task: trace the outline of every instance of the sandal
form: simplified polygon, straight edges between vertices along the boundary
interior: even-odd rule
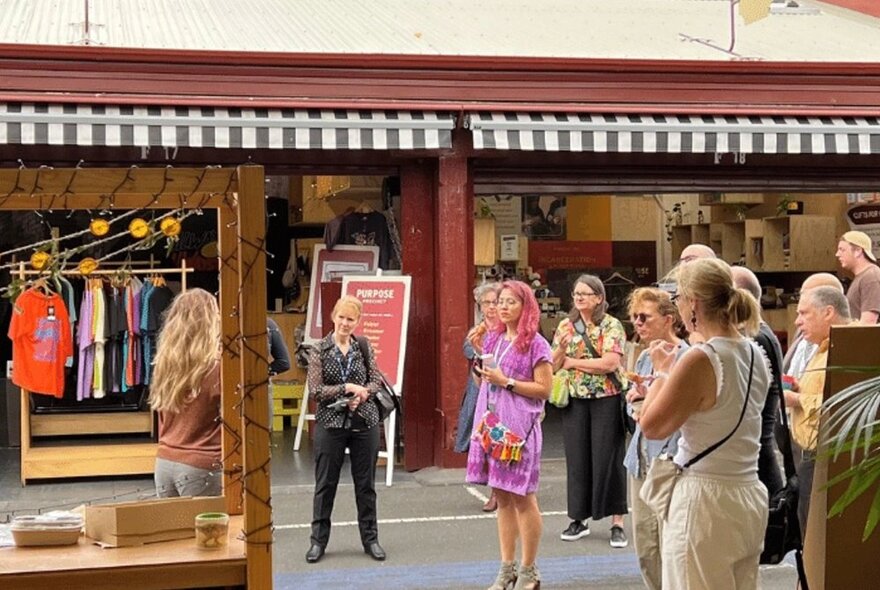
[[[541,585],[540,577],[540,573],[535,564],[528,566],[521,566],[518,572],[516,583],[513,590],[539,590]]]
[[[497,500],[494,490],[486,502],[482,507],[482,511],[488,513],[496,511],[498,506]]]
[[[497,576],[494,582],[488,590],[509,590],[517,581],[517,566],[515,561],[510,562],[502,562],[502,563]]]

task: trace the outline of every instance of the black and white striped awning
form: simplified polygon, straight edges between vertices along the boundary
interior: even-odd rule
[[[472,113],[467,116],[464,125],[472,130],[474,149],[588,152],[645,153],[716,153],[781,154],[880,154],[880,117],[785,117],[749,116],[589,114],[509,113]]]
[[[393,150],[434,149],[451,147],[451,134],[456,120],[451,113],[412,111],[384,111],[175,107],[0,103],[0,144],[91,146],[224,148],[260,149]]]

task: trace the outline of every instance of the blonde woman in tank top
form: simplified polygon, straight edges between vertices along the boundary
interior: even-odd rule
[[[729,266],[716,258],[694,261],[682,268],[675,300],[689,331],[698,330],[706,339],[676,360],[674,348],[661,340],[651,344],[650,355],[657,377],[650,388],[640,416],[640,425],[646,437],[659,440],[680,429],[681,437],[674,461],[681,467],[729,435],[725,442],[683,471],[673,491],[662,539],[662,587],[679,590],[746,590],[758,588],[759,561],[768,514],[766,487],[758,480],[758,457],[760,448],[761,416],[770,377],[766,359],[752,340],[741,335],[757,333],[760,306],[751,294],[734,286]]]

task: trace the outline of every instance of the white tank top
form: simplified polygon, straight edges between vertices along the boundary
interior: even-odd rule
[[[744,404],[752,349],[754,353],[754,365],[750,395],[742,422],[731,437],[719,447],[689,468],[691,472],[725,479],[752,480],[757,478],[758,461],[762,423],[761,415],[768,390],[770,373],[766,356],[753,340],[742,338],[714,337],[704,344],[698,344],[685,354],[697,354],[694,349],[703,351],[708,357],[714,370],[717,382],[717,402],[710,410],[694,412],[681,427],[681,436],[675,461],[678,465],[682,465],[728,435],[736,426]]]

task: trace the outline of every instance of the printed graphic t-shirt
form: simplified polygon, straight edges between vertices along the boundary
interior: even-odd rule
[[[57,294],[47,295],[38,290],[30,289],[21,294],[15,302],[8,335],[13,343],[13,365],[12,380],[16,385],[32,392],[50,395],[61,398],[64,392],[64,368],[66,359],[73,353],[73,346],[68,312],[61,297]]]

